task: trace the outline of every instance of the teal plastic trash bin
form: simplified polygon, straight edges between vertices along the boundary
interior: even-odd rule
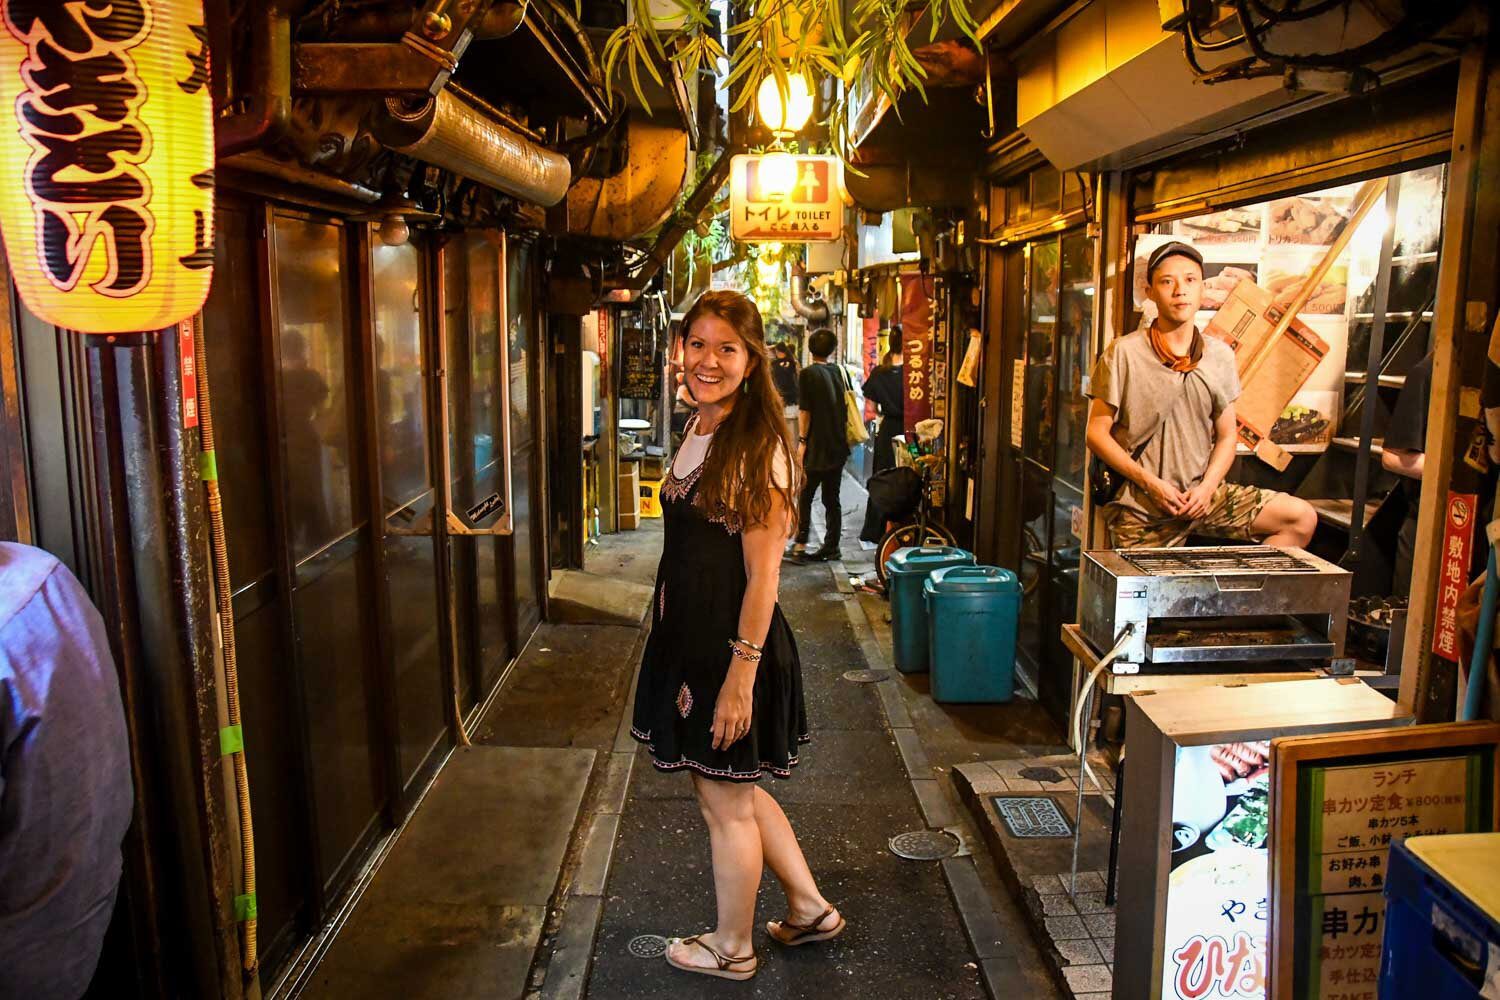
[[[924,599],[928,609],[932,698],[940,703],[988,703],[1009,701],[1013,697],[1016,645],[1022,589],[1013,571],[991,566],[960,566],[937,571],[924,581]]]
[[[922,587],[929,574],[937,570],[964,565],[972,566],[975,560],[973,554],[959,548],[943,546],[901,547],[886,562],[887,584],[891,613],[894,665],[903,673],[927,672],[929,651],[927,613]]]

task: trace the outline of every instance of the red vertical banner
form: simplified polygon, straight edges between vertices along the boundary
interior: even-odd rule
[[[609,379],[609,362],[611,334],[611,311],[607,308],[599,308],[597,312],[597,339],[596,352],[599,358],[601,395],[609,395],[612,383]]]
[[[1438,595],[1432,652],[1436,655],[1455,662],[1459,659],[1458,627],[1456,618],[1459,599],[1469,582],[1475,519],[1477,515],[1478,499],[1477,495],[1449,492],[1446,506],[1438,585]]]
[[[880,361],[879,354],[879,338],[880,320],[878,316],[862,319],[862,367],[864,375],[868,378]],[[875,403],[867,399],[865,403],[865,417],[867,421],[875,419],[876,415]]]
[[[195,338],[193,320],[189,319],[178,323],[183,428],[195,428],[199,425]]]
[[[919,274],[902,274],[901,278],[901,301],[900,318],[903,334],[903,358],[906,386],[906,399],[904,411],[904,427],[911,441],[916,423],[931,417],[932,359],[932,304],[927,292],[926,277]]]

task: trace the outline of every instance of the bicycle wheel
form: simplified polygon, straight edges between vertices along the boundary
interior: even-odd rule
[[[884,584],[886,580],[885,563],[898,549],[925,545],[932,546],[956,546],[956,539],[946,527],[937,522],[929,522],[924,533],[917,524],[912,523],[896,526],[883,537],[876,550],[876,570],[879,581]]]

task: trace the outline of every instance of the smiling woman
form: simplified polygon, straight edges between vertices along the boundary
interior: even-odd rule
[[[769,863],[786,892],[790,913],[767,927],[773,938],[786,946],[833,938],[843,930],[845,920],[821,895],[785,815],[772,797],[754,784],[764,772],[788,779],[808,734],[798,648],[777,601],[781,554],[795,517],[791,500],[795,476],[779,395],[773,386],[760,313],[744,295],[723,291],[704,294],[682,321],[684,384],[697,400],[696,412],[661,490],[666,531],[654,598],[652,627],[640,669],[632,728],[634,737],[647,745],[658,770],[692,772],[699,805],[709,827],[719,920],[714,931],[670,943],[665,958],[675,968],[731,979],[750,979],[759,966],[751,941],[756,894],[764,863]]]

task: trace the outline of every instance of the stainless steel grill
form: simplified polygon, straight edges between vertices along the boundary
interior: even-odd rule
[[[1351,574],[1300,549],[1257,546],[1115,550],[1085,553],[1081,574],[1080,625],[1085,636],[1100,650],[1112,649],[1128,624],[1134,629],[1114,667],[1115,673],[1134,673],[1146,662],[1158,665],[1325,659],[1343,654]]]

